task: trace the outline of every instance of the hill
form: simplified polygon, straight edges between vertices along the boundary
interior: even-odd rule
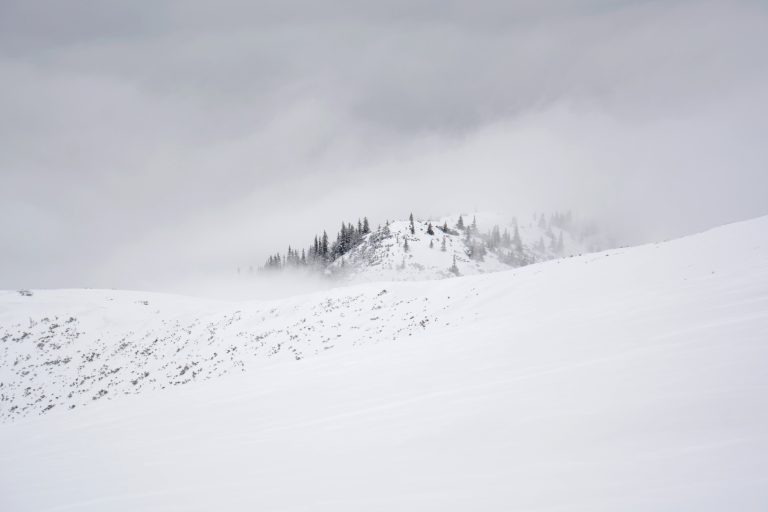
[[[436,281],[361,284],[323,293],[270,302],[225,303],[133,292],[82,290],[3,292],[0,296],[0,408],[5,424],[0,426],[0,503],[2,510],[469,510],[759,510],[767,502],[768,376],[764,368],[768,353],[768,217],[668,242],[550,261],[503,272]]]
[[[500,271],[558,258],[572,256],[614,247],[609,238],[592,224],[576,221],[570,213],[539,214],[522,221],[486,212],[469,214],[459,214],[436,219],[418,219],[411,215],[409,219],[390,222],[376,228],[369,227],[367,218],[356,223],[343,223],[334,241],[325,232],[317,237],[307,251],[289,247],[285,254],[276,253],[269,257],[263,271],[306,269],[315,270],[327,276],[347,282],[393,281],[435,279]]]

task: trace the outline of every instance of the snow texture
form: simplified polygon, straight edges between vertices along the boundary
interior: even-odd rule
[[[768,490],[768,216],[669,242],[561,259],[502,272],[435,281],[360,284],[323,293],[270,302],[229,303],[137,292],[82,290],[0,292],[0,511],[202,510],[409,510],[654,511],[766,510]]]

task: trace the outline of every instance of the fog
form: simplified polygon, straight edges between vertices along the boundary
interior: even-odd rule
[[[336,232],[340,221],[367,216],[375,226],[387,219],[487,210],[515,216],[564,208],[597,220],[627,244],[665,239],[768,213],[768,51],[768,4],[760,1],[683,1],[537,0],[477,2],[394,1],[386,2],[105,1],[37,2],[3,0],[0,11],[0,288],[104,287],[205,294],[235,280],[237,267],[259,266],[267,255],[290,244],[305,246],[318,231]]]

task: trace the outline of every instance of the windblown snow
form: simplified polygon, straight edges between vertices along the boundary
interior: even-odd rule
[[[764,510],[768,501],[768,225],[767,216],[669,242],[572,257],[501,272],[434,281],[369,283],[273,302],[215,302],[152,293],[93,290],[0,292],[0,462],[0,511],[89,510],[442,510],[670,510]]]

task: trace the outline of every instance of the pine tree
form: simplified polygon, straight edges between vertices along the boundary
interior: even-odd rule
[[[445,221],[442,229],[444,233],[446,233],[448,232],[448,228],[447,221],[446,222]]]
[[[459,230],[463,230],[464,228],[464,224],[462,216],[460,215],[456,226]]]
[[[443,236],[441,244],[441,250],[442,252],[446,252],[446,238],[447,237]]]
[[[362,230],[363,234],[367,234],[370,233],[369,221],[368,221],[367,217],[364,217],[363,219],[363,223]]]
[[[414,218],[412,212],[409,217],[410,224],[410,228],[411,234],[415,234]]]
[[[431,238],[430,241],[429,247],[431,250],[434,246],[433,241]]]
[[[511,237],[508,230],[505,228],[501,241],[502,246],[506,248],[510,247],[511,243]]]
[[[514,233],[513,237],[512,242],[517,251],[521,251],[522,249],[522,243],[517,225],[515,225]]]
[[[408,252],[409,250],[409,246],[407,236],[404,241],[404,245],[403,248],[405,252]]]
[[[428,222],[427,233],[430,235],[434,235],[434,231],[431,222],[429,224]]]
[[[501,246],[501,237],[500,230],[498,225],[494,225],[489,237],[489,247],[494,248]]]
[[[471,230],[473,233],[477,233],[478,231],[476,220],[476,218],[477,217],[473,216],[473,220],[471,226]]]
[[[328,259],[329,247],[329,243],[328,236],[326,231],[323,231],[323,233],[321,241],[321,255],[324,261]]]

